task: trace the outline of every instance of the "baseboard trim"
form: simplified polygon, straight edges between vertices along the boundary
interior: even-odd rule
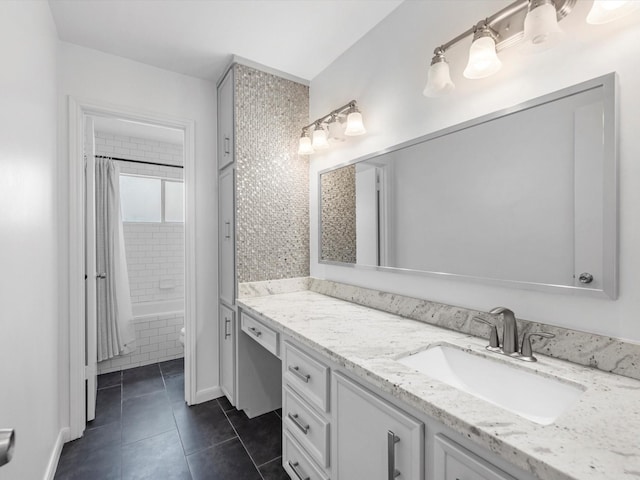
[[[218,386],[212,387],[196,391],[195,400],[194,404],[197,404],[212,400],[219,397],[223,395],[222,389]]]
[[[60,430],[53,448],[47,467],[44,477],[44,480],[52,480],[54,479],[58,464],[63,447],[68,438],[70,433],[70,428],[66,427]]]

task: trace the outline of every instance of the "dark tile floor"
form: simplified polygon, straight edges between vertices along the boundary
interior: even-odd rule
[[[244,413],[235,409],[225,397],[190,407],[184,403],[184,362],[180,359],[98,376],[96,419],[88,423],[84,437],[64,445],[55,478],[59,480],[126,480],[135,479],[174,480],[290,480],[281,465],[281,420],[279,410],[249,420]]]

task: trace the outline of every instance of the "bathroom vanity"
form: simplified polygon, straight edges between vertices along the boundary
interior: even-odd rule
[[[350,479],[505,480],[633,479],[640,470],[640,462],[637,452],[637,433],[640,428],[640,381],[543,356],[533,364],[487,353],[485,340],[309,291],[302,291],[239,299],[241,334],[280,360],[282,379],[283,464],[292,479]],[[505,362],[525,375],[533,374],[579,388],[579,396],[550,423],[544,425],[447,384],[400,363],[398,359],[431,347],[442,345],[497,362]],[[524,404],[534,392],[520,391]]]

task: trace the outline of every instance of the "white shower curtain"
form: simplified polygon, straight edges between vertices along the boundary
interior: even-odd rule
[[[130,353],[135,347],[135,331],[132,320],[133,320],[120,207],[119,182],[119,167],[112,159],[95,158],[96,226],[96,264],[98,273],[107,275],[97,280],[97,324],[98,362],[119,355]]]

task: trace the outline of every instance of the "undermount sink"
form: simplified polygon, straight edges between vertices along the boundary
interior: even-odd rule
[[[484,400],[541,425],[549,425],[576,402],[584,390],[579,386],[531,372],[504,362],[467,352],[461,349],[445,345],[438,345],[417,353],[401,357],[397,361],[426,375]]]

